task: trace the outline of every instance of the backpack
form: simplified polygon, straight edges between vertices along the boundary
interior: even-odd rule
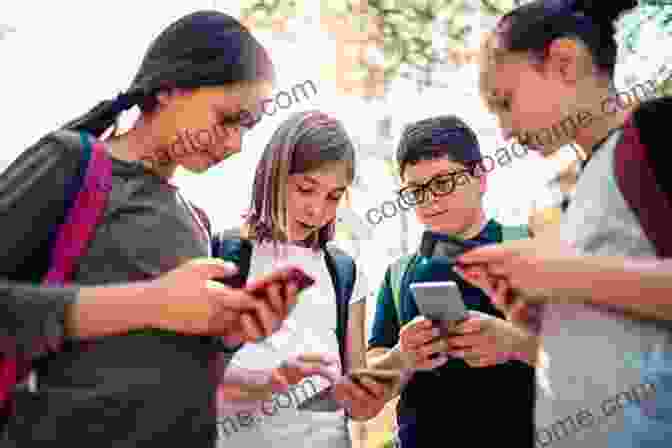
[[[669,175],[664,172],[666,167],[661,154],[648,150],[653,145],[662,145],[664,136],[660,127],[662,123],[657,123],[651,115],[657,115],[661,120],[670,116],[662,110],[666,106],[672,110],[672,98],[662,98],[642,105],[640,109],[629,115],[623,127],[623,136],[615,148],[614,161],[614,172],[618,188],[628,204],[637,217],[646,236],[655,248],[657,256],[661,258],[672,258],[672,234],[667,226],[672,222],[672,191],[666,191],[661,187],[660,180]]]
[[[78,133],[66,130],[60,130],[48,135],[46,139],[55,140],[70,147],[81,148],[81,158],[77,173],[72,179],[65,191],[66,199],[65,219],[61,222],[55,223],[50,232],[49,245],[49,269],[43,279],[43,285],[61,286],[69,282],[73,274],[77,258],[84,254],[96,227],[105,209],[111,185],[111,162],[102,144],[83,132]],[[0,407],[3,417],[9,417],[13,412],[12,393],[17,385],[22,383],[30,377],[31,362],[21,357],[14,358],[3,356],[0,359]],[[56,350],[60,344],[56,341],[45,341],[51,350]]]
[[[347,372],[347,355],[348,351],[347,340],[347,327],[349,315],[349,303],[354,290],[354,286],[356,278],[356,267],[353,259],[342,250],[332,246],[325,246],[325,253],[326,264],[335,289],[337,306],[337,327],[336,331],[339,344],[339,351],[342,373]],[[252,241],[240,237],[240,229],[233,229],[212,235],[212,256],[235,262],[239,269],[237,274],[226,282],[235,287],[244,287],[249,273],[252,250]]]
[[[401,314],[401,292],[403,281],[407,272],[414,268],[418,257],[417,252],[403,256],[390,266],[390,285],[398,321],[402,325]],[[524,225],[520,226],[501,226],[502,236],[502,242],[506,241],[524,239],[530,237],[528,226]]]

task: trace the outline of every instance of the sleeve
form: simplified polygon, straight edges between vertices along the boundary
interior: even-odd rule
[[[349,305],[352,305],[366,300],[369,295],[371,295],[371,291],[369,287],[369,283],[368,278],[365,273],[363,269],[356,263],[356,274],[355,283]]]
[[[77,289],[61,288],[46,288],[18,284],[14,282],[38,283],[46,267],[46,255],[43,249],[53,225],[63,219],[65,212],[65,193],[66,185],[78,169],[80,156],[76,148],[66,148],[54,140],[43,139],[23,152],[0,176],[0,221],[4,235],[0,240],[0,333],[5,343],[0,350],[17,350],[29,356],[39,355],[45,342],[62,337],[66,306],[76,300]]]
[[[64,326],[67,307],[76,302],[79,290],[74,287],[59,288],[55,287],[40,287],[0,281],[0,342],[0,352],[9,356],[15,356],[17,352],[29,358],[40,356],[54,343],[61,341],[64,336]]]
[[[80,154],[78,148],[68,148],[53,139],[44,138],[21,154],[0,176],[0,221],[3,231],[3,236],[0,240],[0,279],[10,279],[14,281],[23,281],[38,282],[42,273],[39,269],[46,269],[46,258],[43,249],[49,238],[49,233],[55,224],[63,220],[65,213],[65,193],[67,185],[76,174],[79,166]],[[32,259],[32,254],[41,256],[42,260]]]
[[[376,305],[374,319],[368,349],[379,348],[392,348],[397,344],[400,330],[396,311],[390,286],[390,269],[387,270],[376,300]]]

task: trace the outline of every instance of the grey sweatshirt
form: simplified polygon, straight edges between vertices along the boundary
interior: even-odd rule
[[[8,424],[2,439],[2,446],[19,446],[164,447],[170,444],[211,448],[216,436],[214,408],[216,385],[214,362],[218,354],[212,338],[171,334],[141,335],[134,334],[102,338],[85,344],[67,339],[59,352],[44,352],[44,338],[62,336],[65,304],[75,300],[77,289],[52,289],[18,286],[8,282],[1,285],[0,336],[24,354],[33,357],[38,376],[38,392],[24,390],[16,393],[16,414]],[[188,259],[209,255],[209,240],[195,230],[193,217],[175,189],[137,163],[113,159],[112,189],[102,222],[97,228],[85,256],[81,257],[73,280],[78,284],[87,285],[124,282],[152,278],[175,267]],[[78,149],[64,147],[53,141],[42,141],[25,151],[0,177],[0,212],[4,234],[0,242],[0,280],[38,282],[46,271],[45,245],[52,224],[63,217],[65,185],[75,173],[80,156]]]

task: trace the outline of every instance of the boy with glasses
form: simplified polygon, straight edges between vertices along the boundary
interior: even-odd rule
[[[481,447],[485,438],[501,446],[533,447],[534,366],[537,349],[536,337],[506,321],[481,290],[466,283],[451,268],[436,268],[433,272],[420,269],[419,259],[439,253],[421,250],[403,257],[388,268],[378,298],[367,358],[370,367],[403,369],[408,380],[403,388],[398,406],[398,444],[404,448],[442,443],[447,435],[475,437]],[[397,161],[404,186],[399,192],[401,200],[414,207],[418,220],[427,226],[422,246],[447,236],[460,239],[471,246],[500,242],[504,239],[527,238],[527,227],[508,228],[485,216],[482,201],[487,185],[478,141],[473,131],[458,117],[442,116],[419,121],[406,127],[397,150]],[[448,336],[435,324],[421,316],[409,286],[412,282],[453,281],[457,283],[469,314],[468,319],[453,327]],[[390,398],[398,392],[389,390]]]

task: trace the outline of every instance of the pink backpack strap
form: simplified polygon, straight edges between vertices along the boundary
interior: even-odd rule
[[[60,229],[52,251],[52,265],[44,280],[44,284],[55,285],[62,285],[70,281],[77,259],[87,251],[88,244],[105,210],[111,185],[111,162],[102,143],[98,141],[91,142],[92,138],[83,132],[81,136],[84,149],[91,152],[91,157],[87,168],[82,187],[77,194],[65,221]]]
[[[70,281],[78,257],[84,254],[95,229],[105,210],[111,185],[111,162],[102,143],[95,141],[92,145],[91,138],[83,131],[80,135],[82,148],[83,180],[74,179],[75,195],[72,205],[67,211],[64,223],[59,226],[57,235],[51,250],[51,259],[50,268],[43,281],[44,285],[64,285]],[[13,412],[12,393],[15,385],[27,378],[31,368],[31,361],[20,355],[16,358],[8,358],[0,359],[0,419],[9,417]],[[61,344],[61,340],[49,340],[40,342],[51,350],[57,350]],[[67,144],[74,144],[75,140],[69,135],[57,135]]]
[[[635,125],[632,113],[625,122],[623,136],[615,150],[615,175],[619,189],[638,219],[646,236],[656,249],[658,257],[665,258],[672,257],[672,234],[669,230],[669,224],[672,220],[672,203],[657,181],[651,162],[647,146],[642,143],[640,131]]]

